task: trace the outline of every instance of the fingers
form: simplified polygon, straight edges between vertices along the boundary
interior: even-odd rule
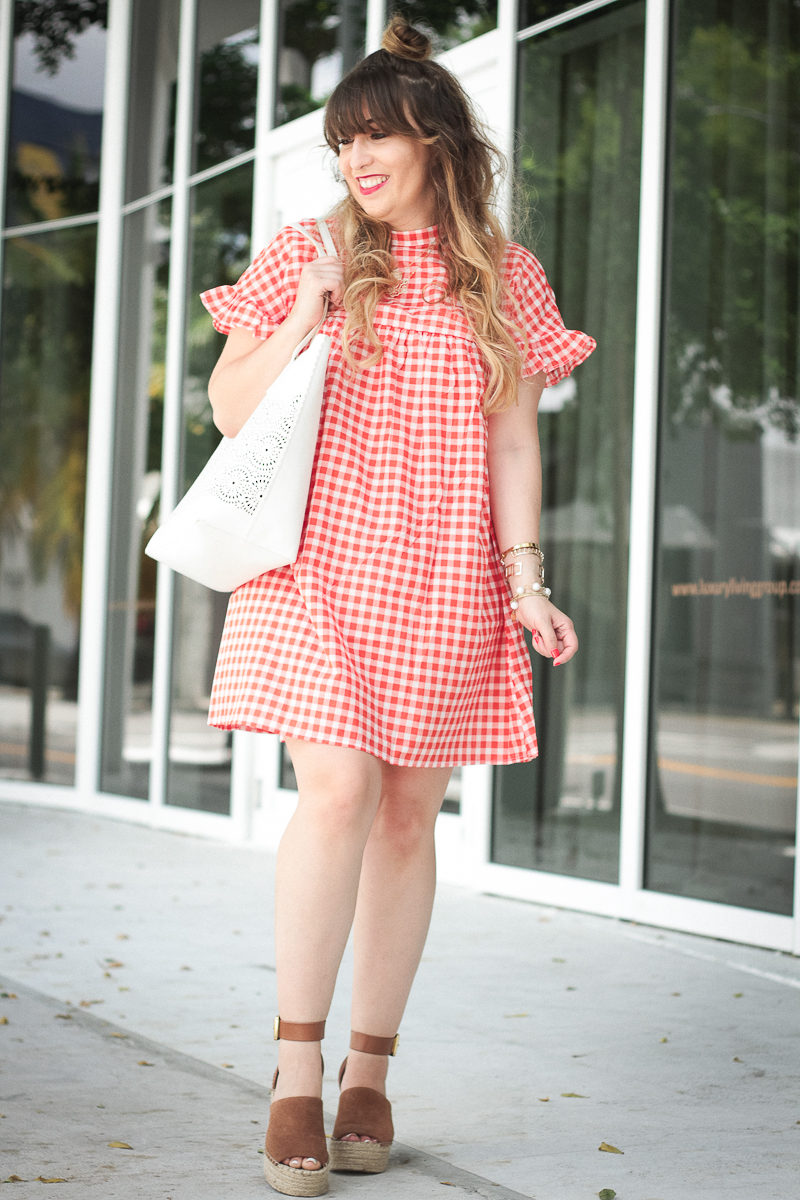
[[[544,657],[552,659],[553,665],[562,666],[575,655],[578,649],[578,639],[571,619],[550,603],[537,597],[521,603],[517,611],[517,617],[531,633],[535,650]]]

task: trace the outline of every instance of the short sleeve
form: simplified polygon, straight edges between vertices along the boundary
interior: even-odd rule
[[[233,328],[244,328],[263,340],[268,338],[287,316],[293,304],[303,266],[315,258],[316,252],[311,241],[294,227],[284,227],[266,248],[261,250],[236,284],[220,286],[203,292],[199,298],[210,314],[215,328],[221,333],[229,334]],[[301,225],[314,235],[315,221],[302,221]]]
[[[514,337],[523,357],[521,378],[528,378],[541,372],[546,372],[546,386],[551,386],[566,377],[593,352],[596,346],[595,340],[583,332],[565,328],[554,294],[541,265],[534,255],[522,246],[510,242],[505,263],[505,278],[508,295],[506,313],[520,332]]]

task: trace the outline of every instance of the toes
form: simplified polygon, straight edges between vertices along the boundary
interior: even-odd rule
[[[286,1160],[282,1160],[283,1164],[295,1169],[314,1170],[319,1170],[321,1165],[315,1158],[306,1158],[294,1157]]]
[[[353,1142],[376,1143],[378,1140],[368,1135],[359,1135],[355,1133],[351,1133],[346,1135],[345,1135],[339,1140],[349,1142]]]

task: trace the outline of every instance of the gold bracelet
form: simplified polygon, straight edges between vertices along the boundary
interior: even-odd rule
[[[535,554],[543,563],[544,559],[544,555],[538,544],[534,542],[527,542],[514,545],[501,553],[501,563],[505,566],[505,560],[507,556],[514,556],[524,554]]]

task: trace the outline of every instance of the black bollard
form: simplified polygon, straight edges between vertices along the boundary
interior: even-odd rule
[[[50,643],[50,627],[43,624],[33,625],[33,636],[30,683],[31,689],[31,713],[29,755],[29,770],[32,779],[43,779],[45,774],[46,718],[46,708],[49,677]]]

